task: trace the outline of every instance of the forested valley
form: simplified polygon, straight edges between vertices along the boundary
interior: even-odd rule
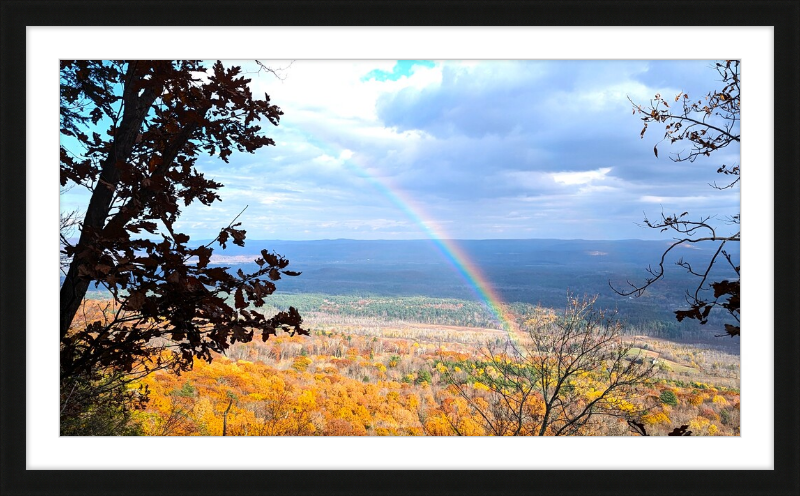
[[[195,358],[192,369],[179,375],[167,370],[157,371],[127,385],[130,393],[148,400],[130,411],[107,411],[83,421],[98,423],[99,434],[110,425],[117,425],[115,433],[146,435],[253,435],[511,435],[514,429],[481,411],[495,392],[498,371],[511,356],[486,354],[489,347],[508,350],[509,334],[498,327],[482,304],[474,301],[420,297],[376,297],[278,293],[269,298],[275,312],[293,305],[302,310],[310,336],[275,336],[264,342],[236,343],[223,354],[214,354],[211,363]],[[739,356],[718,345],[682,344],[645,335],[645,328],[624,327],[620,340],[628,344],[627,355],[631,362],[639,361],[652,365],[652,375],[636,389],[636,394],[621,397],[613,415],[597,415],[578,433],[593,435],[631,435],[637,432],[629,422],[633,419],[651,435],[666,435],[679,426],[687,426],[692,435],[739,435]],[[584,404],[596,393],[599,370],[584,370],[568,380],[576,402]],[[93,321],[117,310],[111,300],[88,300],[83,318]],[[556,312],[529,304],[516,304],[513,311],[521,320]],[[530,411],[526,423],[540,427],[541,398],[523,402]]]

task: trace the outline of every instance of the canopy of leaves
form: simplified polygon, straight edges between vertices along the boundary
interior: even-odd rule
[[[224,249],[229,241],[243,247],[246,233],[237,222],[224,227],[215,241],[207,245],[191,245],[189,236],[174,228],[183,208],[196,201],[208,206],[220,199],[217,190],[223,185],[205,177],[195,166],[202,153],[227,161],[234,151],[251,153],[275,142],[261,133],[260,123],[278,124],[282,111],[268,100],[254,98],[240,67],[226,67],[218,61],[208,68],[200,61],[61,61],[61,184],[87,188],[92,193],[76,243],[65,242],[62,252],[70,262],[61,289],[62,377],[106,367],[129,372],[135,367],[189,369],[195,356],[211,361],[211,352],[223,352],[234,342],[251,340],[256,333],[265,340],[280,329],[305,335],[300,314],[293,308],[270,317],[259,311],[281,277],[299,275],[287,269],[288,259],[263,249],[255,273],[233,272],[210,263],[214,242]],[[107,289],[117,303],[114,313],[80,326],[73,325],[74,317],[90,284]],[[165,347],[174,351],[169,361],[162,358]]]

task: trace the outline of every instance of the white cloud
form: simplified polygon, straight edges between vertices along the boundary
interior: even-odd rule
[[[639,201],[646,203],[665,204],[694,204],[707,201],[709,197],[703,196],[660,196],[646,195],[639,198]]]
[[[565,172],[549,173],[555,182],[567,185],[582,185],[591,183],[595,181],[602,181],[613,168],[607,167],[589,171]]]
[[[390,71],[395,64],[395,60],[359,61],[319,60],[296,60],[285,72],[285,79],[281,81],[266,73],[253,77],[254,94],[259,95],[267,91],[273,102],[281,107],[286,113],[285,119],[290,119],[300,111],[338,117],[377,123],[375,103],[381,94],[392,93],[407,87],[421,88],[441,81],[441,66],[429,67],[416,66],[412,74],[393,81],[361,80],[364,76],[374,69]],[[288,61],[264,61],[269,67],[283,67],[288,65]]]

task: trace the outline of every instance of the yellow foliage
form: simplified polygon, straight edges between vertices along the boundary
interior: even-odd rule
[[[712,403],[723,406],[728,405],[728,401],[722,396],[718,395],[715,395],[712,399]]]
[[[316,399],[314,391],[309,389],[306,389],[298,396],[297,401],[295,408],[295,412],[306,411],[314,409],[317,405],[316,404]]]
[[[629,401],[621,399],[614,397],[607,397],[604,401],[609,405],[622,412],[631,413],[637,411],[637,407]]]
[[[688,402],[693,406],[698,406],[702,404],[706,398],[706,396],[702,394],[694,394],[690,396],[689,395]]]
[[[429,435],[438,436],[446,436],[453,435],[452,429],[449,423],[443,413],[439,413],[428,418],[425,423],[425,429]]]
[[[658,412],[652,412],[647,414],[642,417],[642,421],[647,424],[652,425],[656,425],[660,423],[668,425],[672,423],[666,413],[660,411]]]
[[[603,393],[603,391],[599,390],[589,390],[589,391],[585,393],[586,400],[588,401],[592,401],[600,397]]]
[[[697,417],[689,422],[689,427],[695,434],[699,434],[705,430],[710,424],[710,422],[707,418],[701,417]]]
[[[311,359],[306,356],[299,355],[294,358],[292,365],[292,368],[299,372],[305,372],[308,367],[312,363]]]
[[[313,342],[304,350],[325,350],[319,354],[291,356],[293,348],[284,349],[284,360],[272,366],[258,360],[271,345],[264,345],[254,354],[235,353],[249,360],[229,361],[217,356],[212,363],[196,360],[195,369],[177,377],[167,373],[156,373],[140,381],[152,390],[151,403],[138,414],[148,435],[221,435],[224,410],[231,404],[227,419],[227,435],[455,435],[488,435],[478,411],[491,412],[493,395],[479,393],[500,386],[499,377],[510,357],[504,355],[496,356],[496,363],[483,369],[475,356],[449,350],[446,360],[454,360],[451,368],[439,361],[434,368],[442,375],[448,372],[467,373],[475,380],[470,400],[463,399],[458,389],[437,376],[432,385],[420,384],[416,368],[420,359],[427,359],[426,370],[443,357],[432,353],[402,361],[404,373],[389,367],[390,357],[398,353],[394,348],[380,353],[374,348],[372,358],[367,360],[362,336],[353,335],[358,345],[340,344],[325,347]],[[591,371],[581,370],[569,382],[581,408],[595,399],[598,407],[634,414],[652,403],[646,392],[630,397],[627,393],[602,396],[608,378]],[[675,388],[682,404],[673,409],[657,407],[641,420],[647,425],[669,430],[674,426],[673,416],[679,420],[689,405],[703,411],[719,410],[724,405],[738,405],[738,396],[729,392],[717,393],[709,388]],[[538,435],[537,424],[545,413],[541,395],[533,391],[520,411],[527,419],[521,434]],[[713,415],[693,420],[692,430],[699,434],[721,435],[724,429]],[[521,401],[520,391],[511,388],[503,392],[510,402]],[[530,366],[550,359],[543,354],[530,357]],[[405,348],[423,351],[424,346],[408,341]],[[341,337],[320,336],[312,339],[342,341]],[[365,374],[374,379],[366,384],[361,380]],[[293,340],[284,340],[284,346],[296,346]],[[652,389],[653,398],[658,399],[657,389]],[[181,422],[168,419],[180,417]]]
[[[482,436],[486,434],[482,426],[473,418],[470,417],[462,420],[458,427],[461,435],[466,436]]]

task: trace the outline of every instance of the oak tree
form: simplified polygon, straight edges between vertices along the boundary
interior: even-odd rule
[[[688,211],[679,214],[662,214],[660,219],[652,221],[644,218],[646,227],[674,234],[674,240],[662,254],[656,267],[648,267],[649,275],[643,283],[630,283],[626,289],[612,287],[617,294],[641,296],[645,290],[664,277],[666,261],[674,249],[682,245],[706,244],[714,246],[710,256],[699,264],[679,258],[675,263],[697,279],[697,283],[685,293],[688,308],[675,310],[677,320],[694,319],[703,324],[707,323],[712,310],[719,309],[729,317],[730,322],[723,324],[727,334],[732,337],[740,335],[740,264],[736,255],[725,248],[740,241],[740,213],[732,215],[726,222],[733,228],[725,229],[710,214],[693,219]],[[713,90],[697,100],[682,92],[669,101],[657,93],[647,106],[633,103],[633,114],[640,116],[644,125],[640,135],[643,139],[650,124],[663,126],[664,134],[661,142],[687,144],[688,151],[671,154],[670,159],[675,162],[693,162],[700,157],[708,157],[722,149],[740,143],[740,60],[727,60],[715,64],[714,68],[720,77],[721,88]],[[716,172],[726,179],[724,183],[710,185],[719,190],[735,188],[739,185],[740,168],[739,164],[719,164]],[[721,277],[720,270],[728,269],[736,277]],[[653,150],[658,159],[658,143]]]
[[[65,60],[61,62],[60,119],[61,138],[60,163],[62,187],[86,188],[91,196],[82,219],[66,223],[79,229],[79,239],[62,237],[64,275],[60,293],[60,327],[62,390],[71,379],[107,370],[124,373],[167,367],[177,371],[190,370],[195,357],[211,361],[211,352],[224,352],[232,343],[251,341],[256,334],[265,340],[280,329],[292,333],[307,334],[295,307],[271,316],[259,311],[282,277],[300,274],[287,269],[288,259],[264,249],[255,261],[258,267],[254,272],[232,271],[210,263],[216,245],[224,249],[229,242],[243,247],[246,233],[235,221],[221,228],[217,237],[209,244],[190,243],[190,237],[175,228],[182,209],[197,201],[208,206],[221,199],[217,191],[224,185],[204,176],[195,165],[203,153],[227,162],[234,152],[254,152],[275,142],[261,131],[261,124],[278,125],[282,112],[265,93],[263,100],[254,96],[240,67],[192,60],[124,61]],[[76,324],[76,317],[89,287],[103,288],[112,296],[113,310],[102,318]]]

